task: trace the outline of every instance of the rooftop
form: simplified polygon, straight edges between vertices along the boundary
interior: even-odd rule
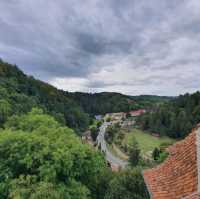
[[[199,191],[200,191],[199,186],[200,185],[198,176],[200,167],[199,154],[200,149],[199,145],[200,141],[200,125],[198,125],[197,128],[193,129],[192,133],[187,137],[183,140],[178,142],[174,145],[168,148],[169,154],[170,154],[166,161],[160,165],[155,168],[144,171],[144,178],[151,196],[151,198],[156,199],[179,199],[183,198],[188,199],[195,199],[200,198]]]

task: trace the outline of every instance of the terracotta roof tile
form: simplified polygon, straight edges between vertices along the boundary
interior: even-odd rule
[[[153,199],[180,199],[189,196],[194,193],[197,192],[198,180],[197,157],[196,133],[196,129],[194,129],[188,137],[183,140],[178,142],[174,145],[168,148],[170,154],[166,161],[160,165],[155,168],[144,171],[144,178],[151,195]],[[186,199],[195,199],[200,198],[198,194],[196,194],[191,196],[191,198]]]

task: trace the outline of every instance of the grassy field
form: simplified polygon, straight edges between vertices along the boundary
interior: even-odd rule
[[[155,147],[159,147],[161,143],[169,143],[173,144],[175,141],[176,140],[166,137],[158,138],[151,135],[142,131],[137,129],[133,129],[130,133],[126,133],[126,135],[123,141],[123,144],[129,143],[132,139],[130,139],[134,136],[136,139],[143,153],[146,153],[150,151],[153,151]]]

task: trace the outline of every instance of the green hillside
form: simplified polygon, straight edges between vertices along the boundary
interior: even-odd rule
[[[160,136],[166,135],[170,137],[177,138],[183,138],[189,134],[187,133],[190,133],[192,128],[196,126],[200,121],[200,92],[195,92],[197,93],[181,95],[179,97],[175,98],[172,100],[159,105],[159,106],[155,107],[154,110],[148,113],[141,116],[138,120],[138,122],[144,130],[146,130],[162,135]]]
[[[4,109],[6,108],[9,110],[1,110],[4,111],[8,111],[0,119],[0,125],[2,126],[6,119],[6,115],[18,114],[25,113],[31,110],[31,108],[36,106],[42,108],[48,113],[52,115],[60,122],[68,126],[78,130],[83,130],[88,127],[89,123],[89,117],[75,101],[69,97],[67,97],[64,91],[59,90],[52,86],[48,84],[41,81],[35,79],[26,75],[20,70],[16,66],[6,63],[1,60],[0,63],[0,108]]]

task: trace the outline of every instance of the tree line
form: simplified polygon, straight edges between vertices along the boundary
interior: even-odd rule
[[[82,107],[84,111],[93,116],[96,115],[103,115],[107,113],[126,112],[133,110],[142,109],[148,109],[152,107],[156,104],[160,104],[164,102],[166,102],[172,99],[171,97],[151,96],[131,96],[125,95],[118,93],[111,92],[93,93],[95,94],[89,93],[84,93],[76,92],[74,93],[67,93],[66,92],[67,96],[71,97]]]
[[[160,135],[161,136],[166,135],[173,138],[183,138],[188,135],[193,127],[200,122],[200,92],[195,92],[197,93],[181,95],[178,97],[170,101],[155,107],[149,112],[139,117],[137,121],[143,129]]]

